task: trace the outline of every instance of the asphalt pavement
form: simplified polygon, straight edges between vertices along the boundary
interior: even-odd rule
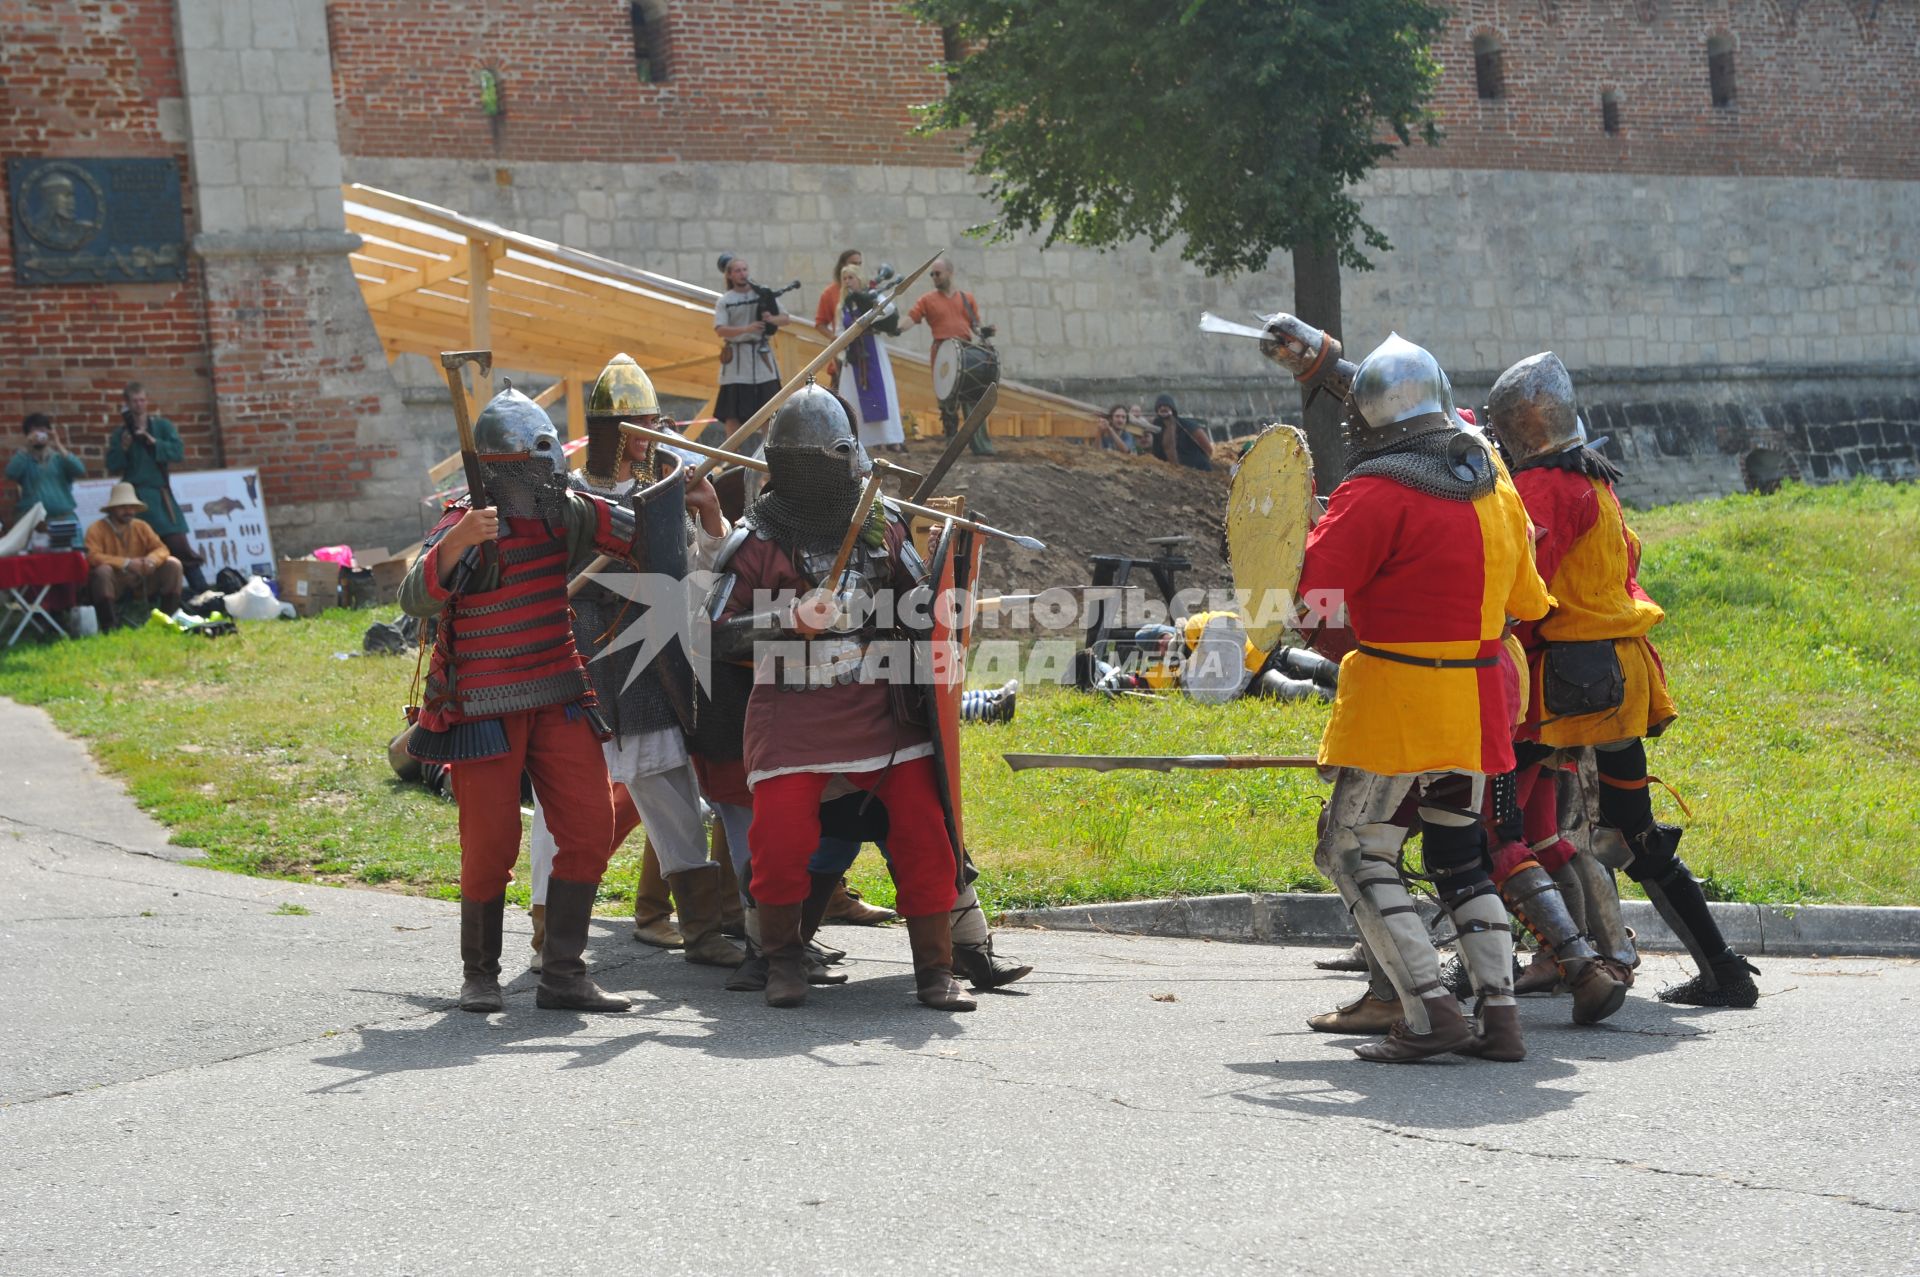
[[[1354,982],[1312,969],[1317,950],[1082,933],[1005,932],[1001,947],[1037,964],[1035,975],[959,1017],[917,1007],[901,932],[834,928],[853,980],[790,1012],[721,989],[722,974],[634,944],[614,919],[601,920],[591,955],[604,982],[640,1000],[626,1016],[539,1012],[522,974],[499,1017],[458,1013],[457,910],[414,897],[241,878],[184,864],[159,830],[37,713],[0,701],[0,1273],[177,1273],[1075,1272],[1920,1274],[1920,1072],[1914,1067],[1920,964],[1896,959],[1770,959],[1752,1012],[1668,1008],[1650,990],[1684,974],[1677,958],[1650,956],[1625,1010],[1602,1026],[1574,1029],[1565,1000],[1525,1000],[1526,1062],[1370,1066],[1302,1021],[1355,993]],[[524,960],[526,919],[509,913],[509,970]]]

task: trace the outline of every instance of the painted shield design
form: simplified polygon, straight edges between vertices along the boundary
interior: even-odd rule
[[[1243,613],[1247,637],[1261,650],[1270,652],[1286,635],[1293,596],[1302,570],[1306,540],[1316,508],[1311,457],[1303,432],[1294,426],[1276,425],[1263,432],[1245,453],[1233,475],[1225,523],[1228,553],[1235,590],[1244,598]]]

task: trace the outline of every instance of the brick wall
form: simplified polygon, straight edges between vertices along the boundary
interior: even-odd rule
[[[179,284],[13,286],[11,235],[0,234],[0,393],[0,452],[11,452],[24,414],[43,410],[65,425],[92,474],[102,474],[108,433],[116,422],[122,386],[130,378],[146,382],[156,410],[179,425],[187,450],[187,468],[214,464],[213,416],[198,261],[190,262],[188,278]],[[111,5],[0,0],[0,29],[7,32],[5,57],[0,63],[0,134],[8,156],[170,157],[181,166],[189,235],[195,222],[186,157],[171,0],[121,0]],[[11,219],[4,184],[0,183],[0,219]],[[0,502],[11,508],[11,491]]]
[[[447,0],[331,0],[328,6],[343,149],[347,155],[551,161],[762,161],[960,165],[952,140],[907,138],[912,105],[940,96],[944,81],[926,68],[942,54],[939,32],[913,22],[890,0],[652,0],[653,29],[666,49],[666,80],[642,84],[635,70],[627,4],[612,0],[505,0],[482,7]],[[1415,148],[1404,162],[1432,167],[1750,175],[1920,177],[1920,86],[1915,85],[1920,6],[1911,0],[1844,3],[1840,0],[1461,0],[1437,50],[1445,68],[1435,101],[1448,137],[1438,149]],[[1711,105],[1706,40],[1719,34],[1733,37],[1738,97],[1731,108]],[[1502,45],[1506,92],[1497,102],[1477,98],[1474,37],[1491,35]],[[483,66],[498,72],[504,113],[494,121],[482,112],[476,75]],[[1621,129],[1602,132],[1600,95],[1608,89],[1619,99]]]
[[[483,6],[459,0],[332,0],[328,5],[342,149],[349,156],[428,156],[476,159],[694,161],[765,160],[958,163],[953,142],[909,138],[910,104],[938,97],[945,81],[926,67],[941,56],[940,33],[910,20],[893,0],[657,0],[651,30],[664,50],[665,79],[644,84],[636,71],[628,5],[617,0],[498,0]],[[483,113],[477,75],[484,67],[497,73],[503,112],[495,119]]]
[[[1404,160],[1424,166],[1760,176],[1920,177],[1920,7],[1911,0],[1591,0],[1456,0],[1453,22],[1435,49],[1445,68],[1435,99],[1447,137],[1440,148],[1415,148]],[[1721,35],[1732,39],[1736,95],[1729,107],[1714,107],[1710,96],[1707,41]],[[1505,96],[1481,101],[1476,88],[1474,39],[1491,36],[1501,45]],[[1611,137],[1602,128],[1601,94],[1609,89],[1618,96],[1621,131]]]

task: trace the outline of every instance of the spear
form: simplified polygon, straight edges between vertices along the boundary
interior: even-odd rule
[[[1317,768],[1320,764],[1314,756],[1259,755],[1197,755],[1175,756],[1089,755],[1025,753],[1004,753],[1003,757],[1013,772],[1034,769],[1079,769],[1107,772],[1119,770],[1145,770],[1168,772],[1178,769],[1213,770],[1241,770],[1281,768]]]

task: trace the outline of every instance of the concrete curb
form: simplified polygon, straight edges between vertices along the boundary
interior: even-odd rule
[[[1264,893],[1194,897],[1003,912],[995,917],[996,926],[1193,938],[1231,942],[1345,947],[1354,937],[1344,905],[1336,895],[1321,893]],[[1818,905],[1792,906],[1715,903],[1710,907],[1729,943],[1748,955],[1920,957],[1920,908]],[[1680,951],[1680,943],[1649,903],[1631,900],[1622,902],[1623,917],[1645,948],[1654,951]],[[1434,906],[1422,900],[1422,913],[1431,921]]]

